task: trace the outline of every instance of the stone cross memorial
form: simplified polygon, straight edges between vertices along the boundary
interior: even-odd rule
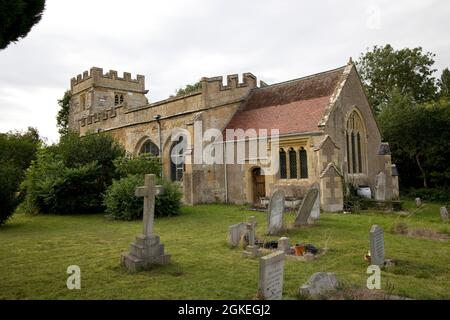
[[[261,255],[261,250],[256,244],[256,224],[257,226],[256,218],[255,216],[251,216],[249,220],[249,223],[247,223],[248,235],[248,244],[243,253],[244,256],[253,258]]]
[[[276,251],[276,252],[260,258],[259,277],[258,296],[266,300],[281,300],[282,298],[283,287],[284,267],[285,254],[281,251]]]
[[[275,235],[283,230],[284,222],[284,214],[285,198],[283,190],[276,190],[271,198],[268,209],[268,225],[267,234],[271,235]]]
[[[296,227],[309,224],[308,223],[308,219],[309,219],[316,201],[318,199],[319,195],[319,190],[314,188],[315,189],[311,188],[312,189],[309,189],[302,202],[297,213],[297,215],[295,221],[295,225]],[[309,222],[312,223],[311,219]]]
[[[159,185],[155,185],[156,176],[153,174],[145,174],[145,185],[137,188],[136,187],[135,196],[144,198],[143,217],[143,234],[136,236],[136,241],[130,245],[130,252],[122,255],[121,260],[122,264],[130,271],[134,272],[149,269],[152,265],[157,264],[163,265],[170,263],[170,255],[164,253],[164,245],[160,243],[160,239],[158,235],[154,235],[153,231],[155,203],[155,197],[163,192],[163,188]]]
[[[369,241],[370,239],[370,244],[371,264],[374,265],[383,266],[385,261],[384,244],[384,233],[382,228],[377,225],[373,225],[370,230]]]

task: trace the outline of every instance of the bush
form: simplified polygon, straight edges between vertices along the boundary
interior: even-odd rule
[[[25,133],[17,132],[12,132],[5,134],[0,134],[0,225],[2,225],[12,214],[23,196],[17,192],[24,175],[25,170],[34,158],[37,150],[40,145],[40,141],[38,133],[36,129],[30,128]]]
[[[119,180],[115,180],[111,186],[107,190],[104,197],[104,204],[106,208],[106,213],[115,219],[122,220],[130,220],[141,219],[143,214],[143,199],[135,196],[135,188],[144,184],[144,175],[130,175]],[[155,206],[155,217],[178,215],[180,212],[182,194],[179,189],[178,185],[168,181],[157,181],[164,186],[164,193],[156,197]]]
[[[450,203],[450,187],[443,187],[441,188],[421,188],[417,189],[413,188],[407,189],[402,192],[402,196],[408,199],[414,199],[419,196],[422,200],[434,202],[445,203]]]
[[[81,138],[72,133],[62,137],[58,145],[49,146],[39,151],[37,159],[28,170],[21,188],[27,192],[25,203],[22,207],[27,213],[43,213],[64,214],[101,212],[104,210],[102,196],[106,189],[111,183],[116,174],[114,162],[117,158],[123,156],[124,151],[110,136],[103,134],[89,135]]]

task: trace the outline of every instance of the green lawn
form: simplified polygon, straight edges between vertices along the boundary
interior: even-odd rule
[[[229,249],[226,242],[228,225],[247,220],[250,215],[256,215],[258,220],[258,238],[265,238],[266,213],[249,211],[237,206],[215,205],[203,205],[192,207],[184,207],[182,216],[157,219],[155,228],[168,253],[172,254],[172,265],[130,275],[119,266],[120,254],[128,249],[129,244],[141,230],[141,222],[123,222],[107,220],[101,215],[55,216],[30,216],[17,214],[0,229],[0,299],[250,299],[257,293],[258,261],[242,258],[240,249]],[[372,224],[380,224],[385,230],[386,257],[396,260],[398,265],[382,273],[382,286],[393,285],[393,294],[419,299],[450,299],[450,243],[436,240],[426,240],[391,234],[389,230],[396,221],[406,221],[410,227],[424,227],[450,235],[450,224],[439,221],[439,205],[425,204],[423,208],[409,218],[400,218],[394,214],[370,213],[349,215],[339,214],[323,214],[315,226],[288,232],[292,242],[308,242],[322,248],[328,241],[329,252],[312,263],[287,259],[285,271],[284,299],[297,299],[298,287],[306,281],[313,273],[321,271],[335,272],[347,285],[365,287],[367,263],[362,259],[368,248],[368,230]],[[66,285],[66,270],[69,265],[78,265],[81,269],[81,290],[67,290]],[[287,214],[287,221],[293,221],[293,214]],[[413,210],[412,204],[408,203],[409,210]]]

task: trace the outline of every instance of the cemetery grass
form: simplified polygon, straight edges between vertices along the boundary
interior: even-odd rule
[[[33,216],[16,214],[0,230],[0,299],[251,299],[255,297],[258,275],[258,260],[242,258],[242,249],[229,249],[226,242],[228,226],[246,220],[252,215],[256,215],[258,223],[257,238],[267,240],[279,237],[265,237],[266,213],[249,211],[245,207],[222,205],[202,205],[193,207],[183,207],[181,216],[156,219],[155,229],[166,249],[172,256],[172,263],[165,267],[156,267],[152,270],[131,274],[119,266],[120,254],[128,250],[128,246],[141,231],[142,225],[141,221],[127,222],[108,220],[102,215],[53,216],[49,215]],[[298,288],[315,272],[335,272],[346,287],[365,288],[367,278],[366,269],[368,265],[362,258],[368,249],[368,232],[372,224],[378,224],[385,229],[386,257],[394,259],[398,265],[382,271],[382,289],[391,294],[417,299],[450,299],[450,242],[410,237],[388,232],[397,221],[405,222],[411,228],[425,228],[450,235],[450,224],[441,222],[438,204],[425,204],[417,211],[411,203],[407,203],[408,218],[389,213],[366,212],[357,214],[323,214],[314,227],[286,231],[292,242],[306,242],[321,248],[328,247],[328,253],[313,261],[307,262],[286,259],[283,299],[298,299]],[[68,290],[66,286],[68,265],[78,265],[81,269],[81,290]],[[294,213],[286,213],[287,223],[293,223]]]

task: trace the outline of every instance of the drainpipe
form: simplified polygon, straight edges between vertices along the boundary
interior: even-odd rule
[[[162,147],[161,129],[161,123],[160,121],[161,115],[158,114],[154,116],[154,118],[157,122],[158,128],[158,141],[159,155],[161,163],[162,166],[163,161],[162,152],[163,154]],[[163,170],[161,170],[161,175],[160,173],[161,179],[163,176]]]
[[[228,203],[228,192],[227,175],[227,168],[226,151],[226,141],[224,141],[223,144],[223,149],[224,167],[224,183],[225,199],[225,203]]]

